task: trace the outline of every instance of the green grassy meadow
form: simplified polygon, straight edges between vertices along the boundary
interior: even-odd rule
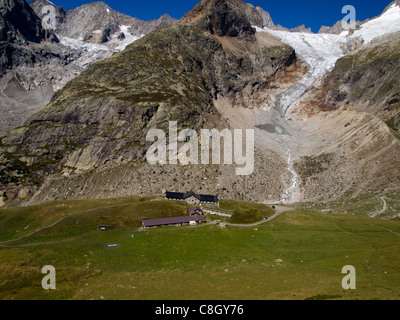
[[[229,221],[230,223],[239,224],[249,224],[257,222],[262,220],[266,217],[271,217],[274,213],[273,209],[265,205],[256,203],[246,202],[234,200],[221,200],[219,206],[225,212],[233,214]]]
[[[380,218],[387,219],[400,215],[400,190],[391,190],[381,194],[365,195],[350,199],[338,200],[327,203],[300,203],[296,205],[296,208],[314,211],[320,211],[324,209],[330,209],[335,212],[341,212],[356,215],[363,215],[367,216],[372,213],[381,210],[383,205],[382,201],[379,197],[384,196],[387,202],[387,210],[379,216]]]
[[[277,218],[255,228],[228,227],[223,229],[216,225],[164,227],[140,231],[141,219],[186,215],[188,207],[183,203],[162,200],[154,197],[129,197],[109,200],[75,200],[54,202],[32,207],[6,209],[0,210],[0,299],[166,299],[209,299],[213,300],[248,299],[400,299],[400,221],[373,219],[363,216],[334,213],[322,213],[299,208],[293,211],[286,212]],[[44,275],[40,271],[44,265],[53,265],[56,269],[57,290],[42,290],[41,282]],[[357,290],[344,290],[341,285],[344,276],[341,271],[344,265],[353,265],[357,272]],[[98,224],[113,224],[117,226],[116,230],[104,232],[96,230]],[[242,209],[245,213],[246,203],[228,202],[232,210]],[[247,204],[250,210],[260,210],[264,216],[267,209]],[[106,244],[119,244],[119,248],[105,248]]]

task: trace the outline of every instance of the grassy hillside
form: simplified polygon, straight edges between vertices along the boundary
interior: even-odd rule
[[[309,203],[311,202],[295,204],[297,208],[302,209],[316,211],[327,210],[331,210],[335,212],[342,212],[357,215],[363,215],[367,216],[383,209],[383,202],[381,198],[384,197],[387,203],[386,210],[379,215],[379,218],[388,219],[392,219],[400,215],[400,190],[390,190],[381,194],[369,195],[365,195],[349,199],[341,199],[326,203]]]
[[[54,226],[17,241],[0,246],[0,299],[117,299],[335,299],[400,299],[400,270],[400,221],[384,221],[365,217],[340,214],[322,214],[301,209],[284,213],[276,219],[256,228],[229,227],[222,229],[215,225],[192,227],[165,227],[136,232],[140,218],[144,216],[150,217],[178,215],[186,210],[185,204],[146,198],[124,198],[111,200],[85,201],[47,204],[40,207],[0,210],[1,239],[17,238],[23,233],[27,223],[32,224],[30,228],[47,225],[63,215],[70,215]],[[41,287],[41,267],[51,264],[57,270],[57,290],[46,292]],[[349,291],[342,290],[342,267],[351,264],[357,269],[357,289]],[[95,230],[99,222],[118,225],[116,231],[102,232]],[[105,244],[120,244],[118,249],[105,249]],[[15,223],[20,233],[6,231]],[[276,259],[282,259],[283,263],[277,263]]]
[[[81,234],[89,231],[101,224],[112,224],[118,227],[140,227],[143,219],[150,219],[164,217],[173,217],[187,215],[187,207],[184,203],[161,200],[155,197],[125,197],[120,198],[93,200],[74,200],[50,202],[40,205],[29,207],[19,207],[0,210],[0,241],[6,241],[23,237],[27,237],[29,241],[33,241],[37,238],[42,239],[74,234]],[[37,232],[37,230],[48,226],[57,223],[55,226]],[[36,232],[33,235],[29,236],[32,232]]]
[[[220,200],[220,208],[227,212],[231,213],[232,217],[229,222],[233,223],[242,224],[249,224],[260,221],[264,219],[264,217],[269,217],[273,215],[274,211],[272,208],[262,204],[246,202],[234,200]]]

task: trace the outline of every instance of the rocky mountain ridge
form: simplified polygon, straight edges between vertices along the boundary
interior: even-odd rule
[[[106,4],[101,2],[87,5],[65,12],[62,7],[55,6],[56,10],[58,29],[54,30],[43,29],[41,17],[47,16],[47,12],[41,13],[44,5],[54,5],[46,0],[37,0],[28,5],[24,0],[0,1],[2,23],[0,25],[0,33],[2,37],[0,43],[0,71],[2,76],[0,80],[0,104],[3,116],[0,120],[0,135],[20,125],[37,110],[49,103],[54,93],[92,64],[110,56],[115,52],[123,50],[130,43],[147,33],[155,29],[174,22],[169,16],[162,16],[159,20],[147,22],[124,15],[108,8]],[[101,26],[110,39],[100,39],[102,33],[93,33],[94,29]],[[126,35],[121,33],[120,27],[122,23],[126,23]],[[102,45],[95,43],[105,41],[108,45]],[[86,37],[86,42],[77,38]],[[109,31],[111,27],[119,32]],[[84,25],[81,21],[87,21]]]
[[[66,11],[61,7],[56,6],[56,32],[59,36],[75,39],[89,43],[98,43],[107,45],[114,49],[118,44],[118,40],[124,40],[126,37],[131,36],[138,38],[166,25],[173,23],[177,20],[166,14],[162,16],[157,20],[149,21],[145,21],[123,14],[112,9],[105,2],[92,2],[94,3],[85,4],[74,9],[70,9]],[[29,4],[40,18],[47,16],[42,11],[43,7],[51,3],[46,0],[35,0]]]

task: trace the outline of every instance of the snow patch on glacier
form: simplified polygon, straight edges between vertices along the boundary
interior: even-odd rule
[[[400,7],[395,4],[393,4],[389,9],[380,16],[372,20],[367,22],[361,26],[359,30],[356,30],[352,36],[354,38],[359,37],[364,38],[365,44],[369,43],[376,38],[382,36],[400,31]]]

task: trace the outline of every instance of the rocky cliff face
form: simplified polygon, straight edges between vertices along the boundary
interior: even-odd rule
[[[176,178],[176,169],[166,170],[153,167],[144,162],[144,156],[149,144],[145,140],[146,132],[153,127],[167,129],[168,121],[179,120],[179,127],[195,129],[206,128],[223,128],[229,125],[214,106],[214,100],[219,96],[239,99],[249,89],[255,92],[280,81],[287,81],[284,77],[289,68],[301,68],[293,49],[268,34],[257,38],[249,21],[241,10],[242,1],[204,1],[178,23],[153,32],[129,46],[126,50],[90,67],[59,91],[50,104],[30,118],[23,127],[13,130],[2,139],[2,171],[7,177],[1,181],[3,186],[15,190],[20,185],[44,184],[44,188],[50,188],[46,182],[57,174],[67,181],[73,181],[84,174],[96,175],[107,167],[135,168],[134,172],[126,173],[127,176],[139,173],[146,174],[148,178],[146,182],[137,177],[128,190],[136,195],[146,190],[161,193],[160,173],[167,187],[180,189],[183,180]],[[219,183],[208,185],[208,192],[215,192],[235,198],[240,194],[246,194],[247,199],[260,199],[268,197],[268,193],[277,196],[282,191],[279,176],[281,161],[273,152],[263,154],[256,170],[275,179],[274,186],[257,191],[254,184],[258,179],[240,178],[231,173],[228,177],[233,181],[227,185]],[[199,170],[194,167],[185,170],[192,173],[191,183],[202,185],[201,179],[221,179],[223,168],[218,166],[200,176],[193,174]],[[95,196],[96,190],[80,190],[88,196]],[[20,174],[11,174],[11,169],[21,165]],[[117,182],[112,177],[110,182],[97,187],[105,188]],[[159,182],[154,184],[155,190],[148,186],[149,179]],[[111,196],[116,194],[115,189],[106,195]],[[45,196],[49,194],[41,189],[40,193]],[[270,161],[270,166],[260,165]]]
[[[71,80],[84,70],[80,63],[86,61],[91,52],[85,53],[78,50],[72,50],[59,44],[47,43],[35,44],[30,42],[29,46],[11,46],[7,44],[4,45],[11,49],[7,55],[3,56],[3,75],[0,79],[0,104],[2,115],[0,122],[0,134],[3,134],[10,130],[23,124],[26,119],[39,109],[50,102],[55,92],[63,87],[67,82]],[[97,59],[105,58],[110,53],[106,51],[98,52]]]
[[[43,20],[48,14],[49,13],[48,11],[44,11],[44,7],[49,5],[53,7],[54,6],[56,18],[55,16],[56,27],[65,22],[66,13],[63,7],[57,5],[47,0],[34,0],[29,3],[29,5],[33,10],[39,18]],[[59,30],[56,29],[58,33]]]
[[[29,5],[23,0],[0,0],[0,41],[13,42],[22,42],[27,41],[39,43],[45,40],[51,40],[56,42],[57,40],[53,32],[43,29],[41,19],[37,16]]]
[[[86,53],[70,49],[60,44],[53,31],[43,29],[41,20],[24,0],[1,2],[1,12],[3,41],[0,42],[0,104],[2,115],[0,122],[0,135],[15,127],[22,124],[25,119],[31,115],[39,108],[49,103],[53,93],[83,70],[77,63]]]
[[[229,1],[221,0],[214,0],[210,1],[202,1],[191,11],[182,18],[182,22],[186,23],[190,22],[203,29],[209,31],[212,35],[223,36],[236,37],[248,40],[254,40],[255,31],[251,26],[250,21],[246,15],[246,11],[250,8],[242,1],[238,0]]]
[[[41,20],[24,0],[11,0],[9,1],[0,1],[0,75],[5,74],[6,70],[24,63],[34,63],[34,56],[26,45],[29,43],[40,43],[44,41],[59,42],[53,31],[46,30],[42,28]]]

